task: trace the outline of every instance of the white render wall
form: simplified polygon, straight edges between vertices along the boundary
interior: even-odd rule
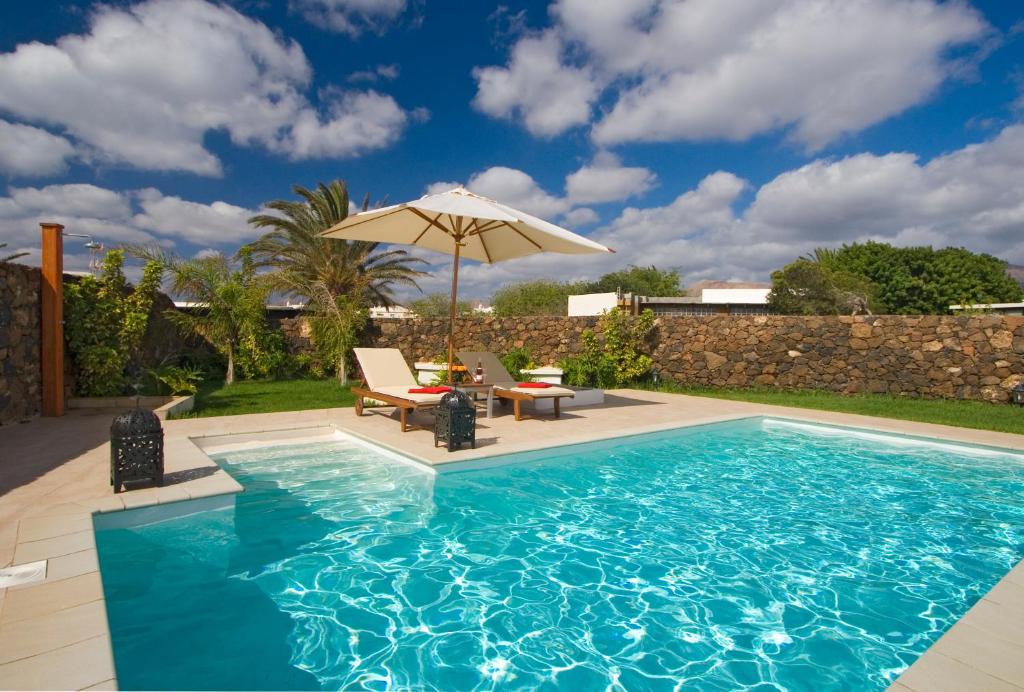
[[[593,316],[602,314],[609,311],[617,306],[617,295],[614,291],[610,293],[602,293],[575,295],[569,296],[568,301],[568,316]]]
[[[737,304],[742,305],[767,304],[767,298],[770,288],[730,288],[728,289],[702,289],[701,302],[707,304]]]

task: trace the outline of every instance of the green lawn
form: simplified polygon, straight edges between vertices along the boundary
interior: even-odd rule
[[[321,380],[304,379],[298,380],[264,381],[238,381],[229,387],[220,382],[207,382],[202,385],[196,397],[195,409],[183,417],[203,417],[302,410],[354,406],[354,398],[347,387],[341,387],[335,379]]]
[[[1024,434],[1024,407],[975,401],[905,398],[886,395],[845,395],[813,390],[792,391],[760,389],[747,390],[741,389],[679,387],[670,385],[658,387],[663,391],[725,399],[874,416],[1013,433]]]
[[[884,395],[844,395],[813,390],[793,391],[758,389],[753,390],[685,387],[662,385],[659,390],[692,395],[900,419],[1014,433],[1024,434],[1024,407],[972,401],[903,398]],[[185,415],[189,417],[199,417],[302,410],[354,406],[354,398],[347,387],[341,387],[334,379],[320,380],[305,379],[276,381],[240,381],[228,387],[219,382],[203,383],[198,394],[194,411]]]

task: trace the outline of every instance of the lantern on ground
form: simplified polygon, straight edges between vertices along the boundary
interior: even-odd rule
[[[1011,393],[1011,398],[1012,402],[1020,406],[1024,406],[1024,380],[1012,388]]]
[[[457,390],[453,390],[444,395],[434,413],[435,419],[434,431],[435,435],[435,448],[439,442],[445,442],[449,452],[454,451],[468,441],[475,450],[475,435],[476,409],[471,397],[467,393]]]
[[[151,481],[156,485],[162,485],[164,472],[163,433],[160,421],[156,414],[149,410],[138,407],[114,418],[111,427],[111,474],[110,481],[115,493],[121,492],[123,484],[139,481]]]

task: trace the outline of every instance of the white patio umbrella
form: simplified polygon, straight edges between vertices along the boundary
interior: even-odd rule
[[[458,187],[449,191],[425,196],[417,200],[351,215],[322,234],[327,238],[412,245],[454,255],[448,342],[448,371],[451,384],[454,353],[454,330],[460,258],[465,257],[488,264],[544,252],[571,254],[607,253],[613,250],[554,224]]]

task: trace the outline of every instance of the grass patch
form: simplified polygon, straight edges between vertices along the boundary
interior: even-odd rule
[[[196,397],[194,410],[179,417],[207,417],[259,413],[280,412],[353,406],[355,399],[347,387],[341,387],[335,379],[302,379],[298,380],[263,381],[237,381],[228,387],[222,382],[206,382],[201,385]]]
[[[975,401],[909,398],[878,394],[865,394],[847,395],[815,390],[736,389],[724,388],[684,387],[662,383],[656,389],[660,391],[724,399],[873,416],[1011,433],[1024,434],[1024,407]]]

